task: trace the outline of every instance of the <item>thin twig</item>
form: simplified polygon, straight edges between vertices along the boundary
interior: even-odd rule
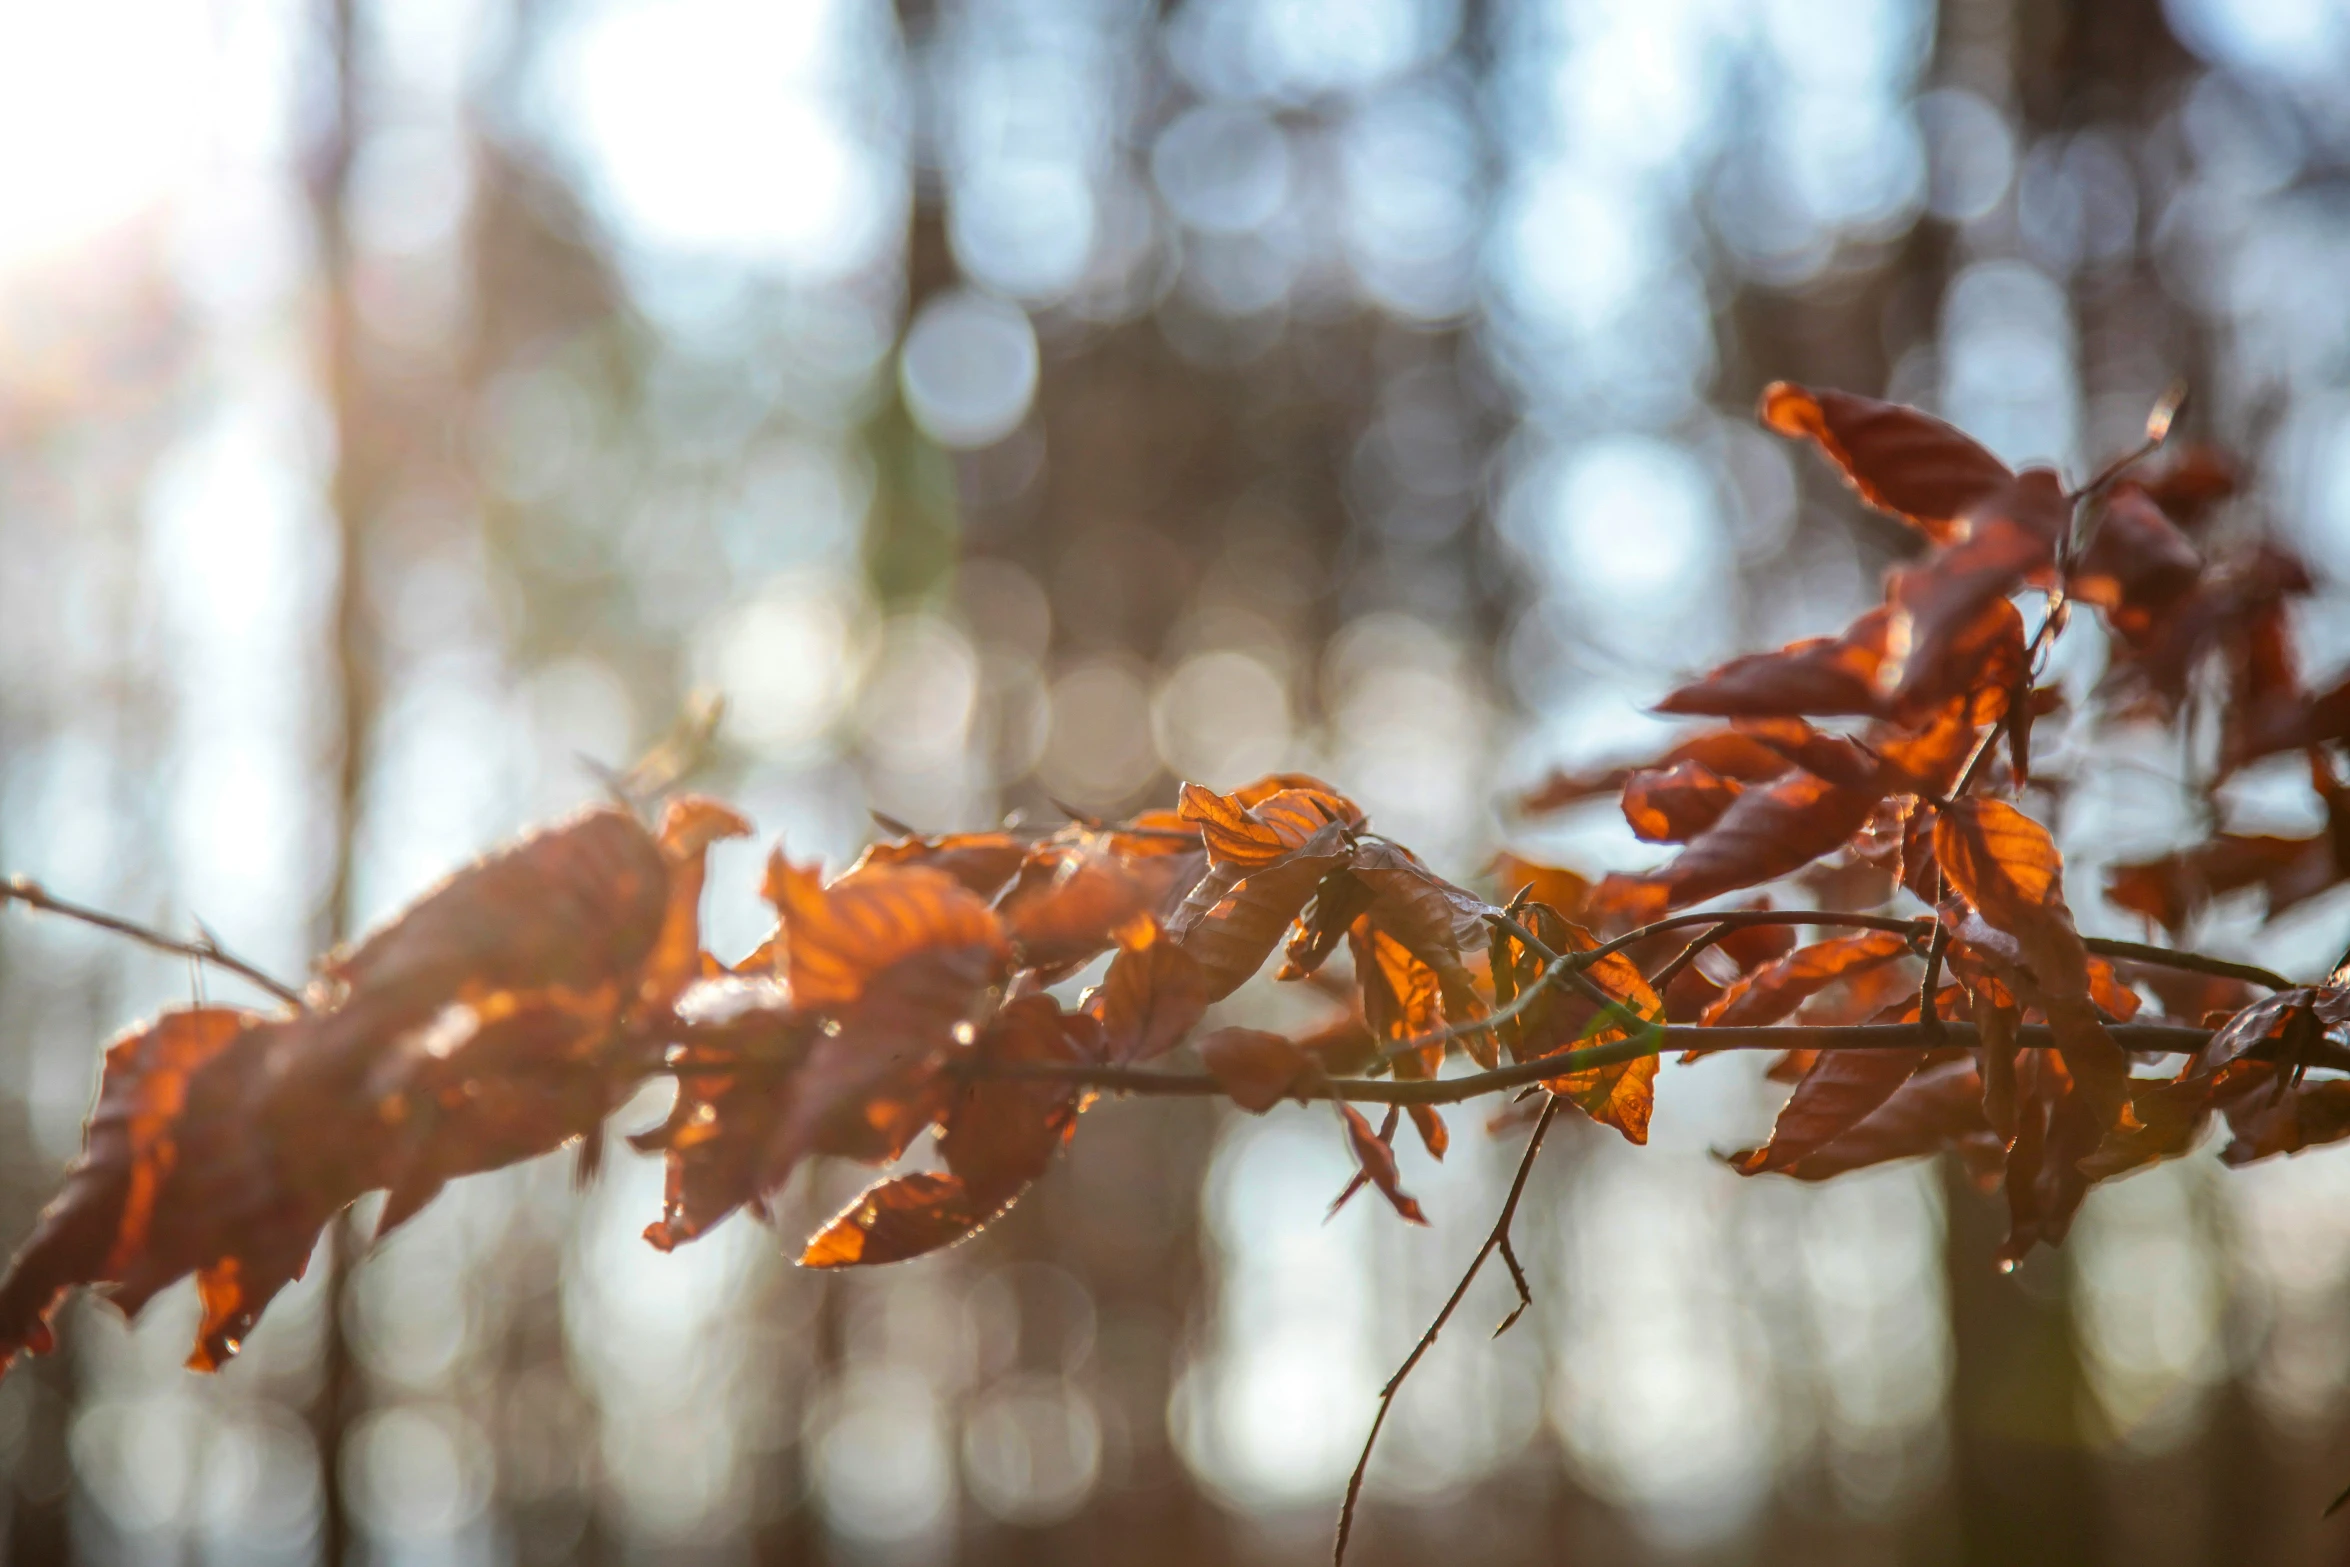
[[[38,911],[54,914],[128,938],[157,951],[212,965],[239,976],[300,1011],[306,1006],[301,993],[255,966],[223,950],[208,932],[195,941],[183,940],[122,917],[56,897],[32,879],[20,876],[0,882],[0,903],[14,901]]]
[[[1547,1103],[1530,1136],[1509,1191],[1493,1225],[1452,1292],[1397,1371],[1382,1388],[1375,1416],[1348,1484],[1337,1526],[1333,1552],[1333,1567],[1342,1567],[1363,1483],[1376,1441],[1398,1391],[1431,1347],[1464,1298],[1487,1258],[1498,1249],[1504,1250],[1523,1298],[1531,1298],[1513,1255],[1507,1253],[1509,1231],[1536,1158],[1557,1111],[1558,1101],[1554,1098]],[[1502,1327],[1517,1319],[1515,1311]]]
[[[2084,946],[2093,953],[2148,965],[2235,979],[2262,985],[2272,990],[2295,988],[2295,982],[2260,966],[2132,941],[2090,937],[2084,939]]]
[[[1726,923],[1716,923],[1701,933],[1649,980],[1650,988],[1656,991],[1661,997],[1667,988],[1702,952],[1715,944],[1736,928]]]
[[[1926,954],[1919,1001],[1919,1018],[1921,1025],[1940,1037],[1942,1030],[1938,1007],[1938,995],[1948,936],[1948,927],[1937,918]],[[1936,878],[1937,897],[1944,890],[1941,874],[1937,869]]]

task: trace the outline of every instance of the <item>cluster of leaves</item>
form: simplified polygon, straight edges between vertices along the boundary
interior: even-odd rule
[[[1255,1112],[1287,1099],[1329,1101],[1366,1185],[1416,1223],[1394,1151],[1403,1118],[1437,1159],[1450,1138],[1435,1102],[1515,1088],[1540,1097],[1538,1133],[1563,1106],[1645,1142],[1662,1051],[1769,1045],[1792,1092],[1767,1142],[1731,1157],[1739,1172],[1818,1179],[1883,1161],[1953,1150],[2010,1204],[2009,1259],[2062,1236],[2090,1183],[2187,1150],[2219,1116],[2238,1162],[2350,1134],[2350,979],[2256,995],[2262,971],[2079,933],[2051,834],[2024,811],[2033,721],[2055,706],[2034,671],[2076,601],[2102,614],[2116,652],[2107,686],[2118,709],[2179,721],[2218,668],[2223,768],[2300,747],[2330,808],[2350,695],[2301,689],[2283,610],[2308,577],[2274,549],[2208,549],[2193,530],[2224,484],[2205,458],[2068,492],[2050,469],[2013,472],[1956,430],[1907,408],[1780,385],[1765,395],[1764,421],[1819,445],[1867,501],[1917,528],[1928,548],[1846,632],[1735,661],[1672,693],[1663,710],[1718,720],[1639,769],[1551,780],[1532,808],[1614,792],[1638,835],[1679,849],[1660,869],[1601,880],[1503,857],[1490,899],[1443,879],[1321,780],[1277,774],[1227,795],[1187,783],[1174,807],[1120,822],[936,836],[900,831],[832,880],[773,851],[765,872],[773,936],[731,964],[703,950],[698,912],[709,845],[751,829],[715,801],[676,798],[655,830],[621,806],[590,810],[471,865],[321,968],[303,1003],[274,1016],[204,1005],[168,1013],[112,1044],[83,1154],[0,1285],[0,1359],[50,1346],[49,1319],[68,1289],[97,1285],[127,1312],[192,1273],[204,1308],[192,1365],[219,1365],[348,1203],[380,1189],[389,1230],[453,1179],[577,1143],[592,1168],[607,1118],[651,1076],[675,1079],[671,1112],[631,1141],[666,1161],[665,1201],[646,1238],[665,1251],[770,1198],[814,1155],[891,1165],[934,1132],[938,1167],[879,1179],[804,1243],[812,1267],[894,1262],[964,1239],[1040,1177],[1100,1087],[1218,1093]],[[2220,838],[2117,874],[2114,895],[2176,930],[2211,895],[2266,879],[2273,908],[2342,878],[2333,842]],[[1277,976],[1331,997],[1332,1022],[1302,1035],[1199,1024],[1278,954]],[[1673,912],[1796,877],[1820,907]],[[1189,1040],[1202,1073],[1151,1068]],[[1487,1252],[1504,1255],[1523,1170]],[[2046,607],[2031,637],[2015,599],[2031,590]],[[1098,985],[1071,995],[1076,977],[1107,955]],[[1454,1050],[1475,1070],[1436,1082]]]
[[[2350,736],[2350,678],[2317,693],[2301,685],[2287,605],[2312,585],[2302,564],[2264,540],[2227,547],[2205,531],[2235,480],[2224,458],[2195,450],[2152,477],[2127,476],[2165,437],[2175,404],[2157,407],[2145,449],[2076,491],[2045,466],[2014,471],[1955,428],[1907,407],[1778,383],[1763,395],[1763,423],[1816,445],[1866,503],[1915,529],[1926,552],[1889,574],[1883,601],[1842,632],[1735,660],[1670,693],[1660,711],[1728,721],[1685,738],[1651,763],[1602,775],[1555,775],[1522,803],[1536,811],[1615,790],[1638,837],[1681,847],[1656,871],[1607,877],[1584,899],[1585,916],[1607,929],[1792,876],[1834,907],[1868,910],[1915,898],[1932,919],[1922,960],[1880,931],[1838,935],[1738,970],[1699,1021],[1924,1022],[1970,1017],[1972,1042],[1880,1051],[1792,1051],[1775,1071],[1796,1085],[1768,1144],[1735,1157],[1736,1169],[1815,1178],[1936,1149],[1953,1149],[2011,1204],[2007,1260],[2062,1237],[2090,1182],[2187,1150],[2216,1113],[2234,1128],[2233,1163],[2345,1135],[2328,1110],[2349,1087],[2303,1082],[2309,1067],[2340,1065],[2345,981],[2261,1000],[2239,977],[2104,960],[2076,932],[2051,834],[2006,797],[2058,796],[2067,780],[2033,776],[2031,728],[2063,698],[2034,684],[2038,665],[2078,603],[2099,613],[2112,651],[2098,697],[2104,719],[2190,724],[2197,702],[2218,709],[2219,752],[2201,788],[2216,821],[2218,784],[2247,761],[2302,749],[2331,830],[2308,840],[2218,833],[2203,845],[2112,871],[2107,895],[2179,935],[2216,895],[2264,885],[2270,915],[2350,875],[2350,821],[2331,752]],[[2169,1076],[2139,1076],[2109,1029],[2140,1012],[2143,984],[2177,1023],[2229,1022]],[[2028,642],[2015,598],[2036,589],[2045,612]],[[2046,1025],[2047,1047],[2019,1047],[2032,1025]]]
[[[708,845],[750,829],[727,807],[693,796],[672,801],[657,832],[620,807],[594,808],[465,868],[361,942],[326,959],[305,1005],[274,1016],[208,1005],[168,1012],[112,1044],[81,1157],[0,1284],[0,1356],[50,1347],[49,1317],[68,1288],[93,1284],[130,1314],[177,1278],[195,1275],[204,1310],[191,1365],[210,1369],[231,1355],[269,1300],[302,1270],[327,1220],[365,1192],[386,1191],[379,1235],[413,1215],[450,1179],[580,1143],[592,1168],[606,1119],[650,1075],[674,1076],[677,1097],[664,1123],[631,1139],[667,1161],[665,1206],[646,1238],[664,1251],[772,1195],[810,1155],[892,1163],[932,1128],[944,1168],[882,1179],[808,1241],[801,1261],[817,1268],[901,1260],[964,1238],[1011,1204],[1068,1137],[1089,1091],[1051,1068],[1127,1068],[1165,1054],[1286,942],[1284,973],[1303,979],[1344,942],[1357,967],[1352,1010],[1310,1039],[1225,1028],[1198,1042],[1215,1080],[1251,1108],[1372,1062],[1400,1076],[1432,1076],[1445,1047],[1414,1038],[1487,1013],[1490,904],[1434,876],[1408,850],[1368,832],[1359,807],[1314,779],[1277,775],[1229,796],[1186,785],[1178,809],[1036,835],[1007,831],[883,841],[834,881],[773,853],[762,890],[778,914],[774,936],[733,965],[702,950],[697,919]],[[1558,1085],[1636,1137],[1644,1131],[1653,1059]],[[1339,1104],[1366,1180],[1415,1220],[1384,1129]],[[1521,1010],[1501,1032],[1521,1055],[1575,1038],[1594,1003]],[[1052,989],[1109,952],[1102,983],[1067,1006]],[[1655,1011],[1637,972],[1599,969],[1598,982]],[[1447,1132],[1434,1110],[1414,1107],[1419,1135],[1440,1154]]]

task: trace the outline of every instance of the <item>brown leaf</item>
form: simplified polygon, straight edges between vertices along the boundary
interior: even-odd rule
[[[1351,858],[1351,830],[1342,822],[1330,822],[1297,849],[1245,873],[1231,862],[1212,867],[1166,924],[1168,934],[1198,962],[1212,1000],[1229,995],[1259,969],[1325,876]]]
[[[1555,909],[1570,920],[1579,919],[1594,885],[1588,878],[1572,870],[1534,862],[1506,851],[1495,856],[1488,873],[1492,883],[1502,890],[1505,897],[1527,888],[1530,897]]]
[[[681,1075],[673,1108],[661,1127],[629,1138],[635,1148],[664,1153],[666,1181],[662,1216],[646,1229],[645,1240],[663,1252],[699,1236],[742,1205],[759,1201],[766,1149],[794,1100],[797,1069],[820,1034],[821,1018],[795,1013],[776,996],[764,996],[736,981],[712,998],[724,1011],[698,1006],[692,994],[680,1005],[697,1018],[693,1040],[680,1051],[680,1062],[693,1070]],[[721,1075],[709,1069],[746,1060],[760,1063],[751,1070]]]
[[[1888,1103],[1929,1057],[1925,1049],[1821,1050],[1781,1111],[1767,1144],[1732,1156],[1729,1162],[1740,1174],[1749,1175],[1792,1170],[1853,1131]],[[1930,1153],[1939,1148],[1939,1139],[1907,1151]]]
[[[825,885],[814,868],[793,866],[778,849],[770,858],[764,893],[777,909],[783,927],[786,972],[794,1006],[815,1011],[855,1002],[875,975],[909,957],[932,949],[982,948],[991,960],[1002,957],[1006,942],[996,914],[946,872],[918,865],[876,867]]]
[[[1811,773],[1798,771],[1741,794],[1722,817],[1662,868],[1639,876],[1610,875],[1593,895],[1593,908],[1612,924],[1637,925],[1714,896],[1787,876],[1842,845],[1865,824],[1878,799],[1873,792],[1838,787]]]
[[[698,911],[706,877],[707,848],[715,842],[750,835],[752,824],[728,806],[701,796],[681,796],[668,803],[657,841],[668,872],[663,922],[653,948],[644,961],[636,998],[642,1006],[665,1009],[700,971],[702,953]]]
[[[2343,877],[2331,836],[2292,838],[2221,833],[2194,847],[2146,860],[2110,866],[2104,891],[2112,903],[2155,921],[2176,938],[2216,899],[2249,887],[2263,888],[2268,919],[2336,884]]]
[[[1847,482],[1871,505],[1905,519],[1938,544],[1963,536],[1963,523],[2005,494],[2015,477],[2002,461],[1955,428],[1914,409],[1836,391],[1814,391],[1786,382],[1774,382],[1764,390],[1757,415],[1766,426],[1789,437],[1809,437],[1842,471]]]
[[[2018,1062],[2019,1125],[2008,1155],[2004,1182],[2010,1213],[2010,1230],[1997,1255],[2002,1263],[2014,1264],[2038,1244],[2060,1245],[2092,1181],[2083,1167],[2114,1127],[2126,1135],[2135,1122],[2132,1116],[2117,1126],[2117,1117],[2095,1096],[2085,1090],[2061,1053],[2035,1049],[2022,1052]]]
[[[1030,847],[1003,830],[938,836],[910,835],[869,845],[847,874],[852,875],[882,867],[920,866],[945,872],[977,897],[992,901],[1024,863]]]
[[[174,1279],[216,1259],[220,1243],[203,1233],[205,1215],[183,1215],[167,1203],[173,1175],[183,1160],[193,1086],[198,1074],[239,1046],[250,1048],[262,1018],[232,1009],[204,1007],[172,1012],[125,1033],[107,1047],[98,1101],[85,1127],[83,1151],[0,1282],[0,1370],[22,1349],[45,1354],[53,1345],[49,1318],[72,1286],[120,1280],[133,1264],[150,1255],[170,1258],[162,1267]]]
[[[2113,631],[2127,643],[2141,643],[2170,609],[2194,589],[2203,569],[2202,555],[2169,519],[2142,484],[2124,479],[2107,492],[2091,539],[2076,564],[2066,587],[2073,597],[2100,608]]]
[[[1205,1067],[1232,1100],[1245,1109],[1261,1115],[1287,1096],[1302,1075],[1317,1068],[1311,1058],[1284,1035],[1259,1029],[1232,1027],[1214,1031],[1200,1040],[1197,1048]]]
[[[1167,936],[1153,920],[1134,922],[1119,932],[1120,948],[1101,985],[1086,996],[1085,1008],[1101,1022],[1106,1060],[1129,1065],[1151,1059],[1173,1048],[1200,1020],[1210,999],[1207,979],[1190,953]]]
[[[970,1192],[964,1182],[949,1174],[925,1172],[886,1179],[865,1190],[808,1241],[798,1261],[806,1268],[830,1268],[871,1265],[907,1260],[964,1240],[995,1216],[996,1209]]]
[[[1636,837],[1652,842],[1684,843],[1712,826],[1746,788],[1733,780],[1724,779],[1695,762],[1682,762],[1662,771],[1651,769],[1635,772],[1623,787],[1622,810]]]
[[[1154,904],[1150,888],[1102,844],[1033,856],[994,907],[1023,967],[1054,969],[1086,962],[1113,944],[1115,931]]]
[[[1775,752],[1732,730],[1714,730],[1692,735],[1645,764],[1573,772],[1557,771],[1538,786],[1521,794],[1514,804],[1519,812],[1530,815],[1553,811],[1595,796],[1618,793],[1636,770],[1666,769],[1685,761],[1695,761],[1720,776],[1746,783],[1763,782],[1787,772],[1789,764]]]
[[[1323,877],[1308,905],[1295,920],[1283,948],[1284,962],[1276,978],[1290,982],[1317,974],[1357,919],[1372,905],[1375,890],[1343,866]]]
[[[365,1016],[344,1037],[376,1037],[424,1021],[461,994],[564,986],[580,992],[638,970],[662,933],[669,902],[669,868],[658,842],[626,811],[602,807],[526,837],[453,874],[356,946],[325,959],[320,969],[348,993],[347,1011]]]
[[[1347,800],[1320,788],[1281,788],[1248,805],[1192,783],[1182,785],[1181,819],[1200,828],[1211,865],[1248,871],[1265,867],[1300,848],[1325,826],[1335,823],[1350,827],[1360,824],[1362,813]]]
[[[2062,861],[2047,830],[2007,803],[1970,796],[1954,801],[1937,815],[1934,847],[1944,878],[1993,929],[2013,938],[2022,999],[2046,1010],[2068,1067],[2085,1098],[2108,1124],[2126,1109],[2127,1060],[2100,1023],[2091,1003],[2087,955],[2062,894]],[[2010,957],[1976,937],[1969,943],[2002,966]]]
[[[947,1166],[979,1200],[1007,1205],[1040,1175],[1072,1134],[1081,1105],[1079,1089],[1047,1080],[978,1076],[963,1081],[942,1119],[939,1142]],[[1066,1014],[1050,996],[1030,995],[1007,1002],[977,1039],[972,1052],[980,1062],[996,1065],[1027,1063],[1083,1064],[1098,1052],[1098,1024],[1083,1014]]]
[[[1806,639],[1773,652],[1740,657],[1670,694],[1658,707],[1663,712],[1741,718],[1853,715],[1881,717],[1915,725],[1954,697],[2013,687],[2023,676],[2025,647],[2020,615],[2001,597],[1951,631],[1938,659],[1914,657],[1914,629],[1898,604],[1885,604],[1862,615],[1839,637]]]
[[[1878,1164],[1954,1149],[1970,1155],[1970,1167],[1979,1168],[1984,1153],[1996,1161],[1997,1143],[1982,1117],[1982,1090],[1974,1062],[1962,1051],[1934,1053],[1871,1112],[1829,1143],[1783,1170],[1798,1179],[1817,1181]]]
[[[1700,1021],[1707,1025],[1754,1025],[1774,1023],[1792,1014],[1806,999],[1841,978],[1897,960],[1912,952],[1908,939],[1898,932],[1867,930],[1837,935],[1801,948],[1733,982]]]

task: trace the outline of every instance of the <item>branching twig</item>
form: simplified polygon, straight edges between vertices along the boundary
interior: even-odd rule
[[[157,951],[212,965],[243,978],[300,1011],[306,1005],[300,992],[221,948],[208,932],[192,941],[177,938],[130,920],[56,897],[31,878],[17,877],[0,882],[0,904],[13,901],[38,911],[54,914],[128,938]]]
[[[1522,1303],[1495,1332],[1506,1330],[1532,1300],[1530,1290],[1509,1246],[1508,1235],[1536,1158],[1557,1110],[1557,1099],[1547,1102],[1531,1133],[1510,1189],[1493,1225],[1452,1292],[1399,1368],[1382,1388],[1375,1416],[1348,1484],[1337,1526],[1333,1552],[1334,1567],[1342,1567],[1361,1491],[1375,1444],[1398,1390],[1431,1347],[1463,1299],[1485,1262],[1497,1249],[1503,1252],[1519,1291]]]

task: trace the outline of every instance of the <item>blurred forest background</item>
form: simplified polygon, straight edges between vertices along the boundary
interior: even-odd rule
[[[2322,579],[2301,631],[2325,671],[2350,644],[2350,10],[2338,0],[663,0],[0,0],[0,868],[292,971],[502,835],[585,801],[707,689],[729,705],[705,776],[796,852],[846,864],[881,811],[929,829],[1128,807],[1283,766],[1323,772],[1449,875],[1472,876],[1499,846],[1592,872],[1652,862],[1607,805],[1523,824],[1505,802],[1550,767],[1633,755],[1665,730],[1645,704],[1722,656],[1843,625],[1903,540],[1747,412],[1773,377],[1905,398],[2076,476],[2123,446],[2174,375],[2197,390],[2187,427],[2246,459],[2245,518],[2305,552]],[[974,1245],[868,1278],[798,1273],[785,1250],[865,1175],[832,1170],[786,1193],[779,1237],[743,1218],[666,1258],[641,1245],[659,1175],[623,1148],[584,1194],[559,1159],[463,1183],[375,1257],[322,1256],[221,1377],[177,1370],[193,1298],[168,1295],[135,1333],[85,1302],[64,1348],[0,1385],[0,1536],[22,1562],[1286,1563],[1316,1560],[1377,1390],[1481,1234],[1516,1144],[1466,1129],[1443,1168],[1403,1154],[1435,1227],[1410,1232],[1364,1202],[1323,1223],[1350,1162],[1326,1116],[1106,1105],[1043,1187]],[[1665,1075],[1652,1148],[1562,1126],[1519,1230],[1540,1303],[1507,1340],[1457,1333],[1410,1384],[1374,1470],[1358,1563],[2301,1563],[2350,1553],[2350,1520],[2318,1521],[2350,1467],[2350,1154],[2231,1173],[2199,1157],[2096,1192],[2068,1246],[1999,1277],[1987,1205],[1928,1164],[1808,1188],[1733,1179],[1711,1156],[1769,1125],[1759,1061]],[[0,1225],[12,1245],[75,1147],[105,1037],[154,1006],[232,982],[12,910],[0,919]],[[2173,753],[2075,723],[2045,765],[2083,774],[2060,823],[2076,874],[2199,836]],[[2342,888],[2266,930],[2222,908],[2200,944],[2310,973],[2342,946]],[[760,846],[730,845],[713,868],[715,946],[748,949]],[[2289,760],[2236,786],[2245,810],[2308,797]],[[2059,670],[2084,691],[2101,655],[2078,626]],[[1261,985],[1231,1015],[1282,1017]]]

